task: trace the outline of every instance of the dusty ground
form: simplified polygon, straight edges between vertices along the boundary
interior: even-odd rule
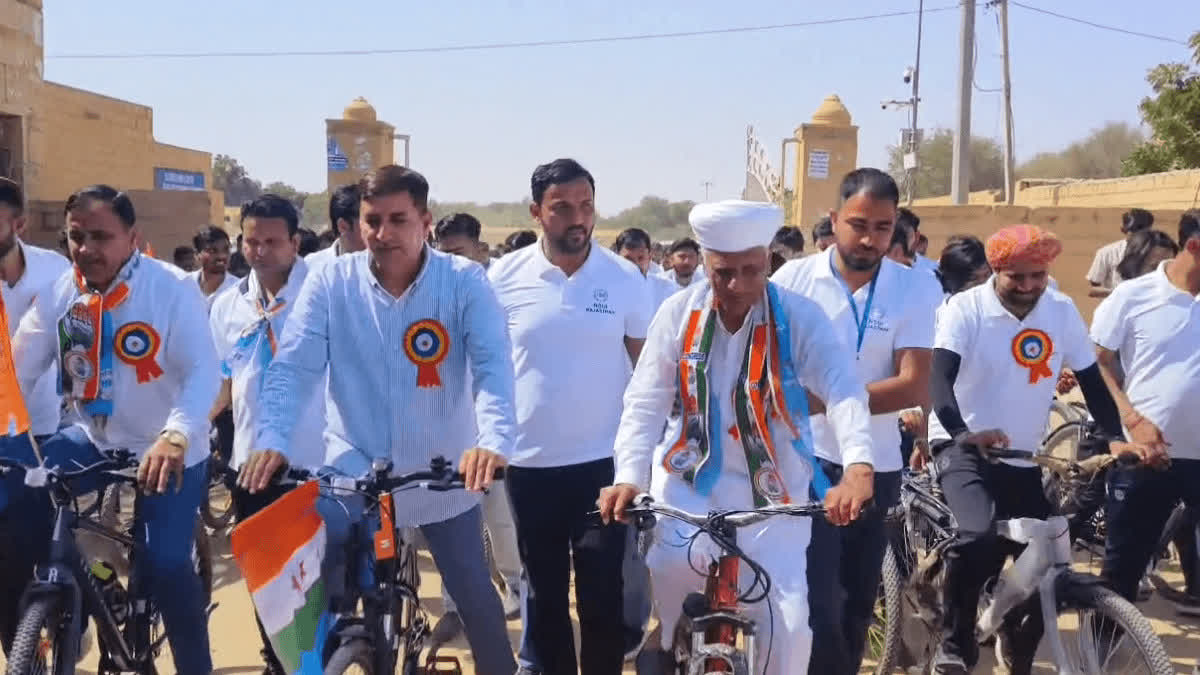
[[[216,590],[215,599],[219,603],[210,620],[211,641],[216,674],[225,675],[260,673],[262,667],[258,651],[260,647],[259,638],[252,619],[250,601],[230,555],[227,535],[216,535],[214,541]],[[1200,656],[1200,620],[1178,617],[1161,592],[1139,607],[1151,617],[1180,673],[1190,673],[1193,665]],[[431,559],[422,558],[421,600],[434,617],[442,612],[438,578]],[[445,652],[461,658],[464,673],[474,673],[465,641],[461,639]],[[1171,563],[1163,571],[1160,582],[1178,589],[1183,585],[1178,567]],[[1006,671],[995,667],[991,650],[985,647],[983,654],[985,662],[975,671],[981,673],[1001,673]],[[81,664],[78,672],[82,675],[93,675],[97,656],[92,652]],[[173,673],[168,653],[160,661],[161,673]],[[519,622],[511,622],[510,638],[515,644],[519,637]],[[1054,672],[1048,663],[1043,662],[1037,672]],[[1088,565],[1086,559],[1080,559],[1080,567],[1086,569]]]

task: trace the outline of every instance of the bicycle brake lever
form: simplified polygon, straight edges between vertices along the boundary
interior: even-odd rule
[[[37,466],[26,470],[24,478],[24,483],[27,487],[38,488],[44,487],[50,482],[50,472],[45,466]]]

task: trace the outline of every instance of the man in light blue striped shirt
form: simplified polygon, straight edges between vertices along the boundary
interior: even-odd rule
[[[306,393],[316,386],[328,368],[326,464],[335,471],[356,477],[367,473],[376,457],[391,460],[397,473],[426,469],[434,455],[461,456],[458,466],[473,492],[398,491],[395,496],[396,526],[420,527],[450,595],[456,600],[479,674],[511,675],[516,669],[505,628],[502,606],[488,575],[481,538],[480,494],[511,451],[515,428],[513,368],[504,315],[480,265],[430,249],[426,242],[431,226],[427,182],[420,174],[398,166],[385,166],[368,174],[361,182],[360,229],[369,251],[340,256],[313,273],[305,283],[266,376],[261,399],[263,407],[254,453],[243,468],[240,482],[253,492],[266,488],[272,475],[287,462],[289,438]],[[342,585],[351,520],[362,518],[361,500],[327,497],[319,504],[329,538],[323,572],[334,600],[354,600]]]

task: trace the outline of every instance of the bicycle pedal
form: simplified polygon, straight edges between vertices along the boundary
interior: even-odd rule
[[[429,675],[436,674],[444,674],[463,675],[463,671],[460,663],[457,657],[451,656],[438,656],[432,653],[426,661],[424,672]]]

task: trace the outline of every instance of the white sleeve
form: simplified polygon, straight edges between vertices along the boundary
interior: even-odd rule
[[[935,349],[944,349],[955,353],[964,357],[970,350],[974,335],[973,320],[967,316],[964,306],[968,301],[970,296],[961,293],[951,298],[943,307],[938,314],[933,345]]]
[[[163,370],[175,373],[181,382],[179,394],[163,428],[185,434],[193,444],[206,439],[210,426],[209,415],[220,389],[218,361],[213,344],[205,305],[201,295],[185,278],[177,281],[181,292],[177,293],[170,317],[169,338],[173,347],[168,351]]]
[[[1119,288],[1103,300],[1094,312],[1090,335],[1091,341],[1100,346],[1111,351],[1118,351],[1124,343],[1129,322],[1124,321],[1126,293],[1122,292],[1125,288]]]
[[[615,442],[616,465],[615,484],[626,483],[635,485],[644,490],[649,488],[653,452],[661,437],[666,420],[677,394],[678,370],[682,339],[677,333],[687,306],[682,298],[672,297],[651,320],[645,344],[624,395],[624,405]]]
[[[875,466],[874,450],[870,432],[870,418],[867,392],[857,373],[853,356],[839,339],[829,319],[816,304],[793,293],[790,304],[793,309],[789,318],[793,357],[801,383],[812,391],[825,403],[827,419],[833,428],[843,466],[859,463]]]
[[[1067,306],[1068,310],[1063,331],[1063,336],[1067,343],[1063,345],[1064,366],[1074,371],[1083,370],[1096,363],[1096,355],[1089,336],[1086,324],[1074,303],[1067,300]]]
[[[57,322],[61,315],[55,306],[57,295],[56,289],[51,288],[38,295],[30,309],[24,314],[12,339],[12,355],[19,386],[26,398],[33,392],[37,382],[51,367],[58,355],[58,329]]]
[[[654,313],[650,282],[638,275],[632,278],[629,284],[631,308],[626,312],[624,323],[625,336],[634,339],[643,339],[647,337],[647,330]]]
[[[894,349],[919,348],[931,349],[933,345],[934,337],[935,315],[938,303],[935,299],[933,284],[925,278],[926,272],[918,270],[910,270],[914,292],[909,295],[909,303],[900,319],[894,342]],[[939,293],[936,300],[940,300]]]
[[[1107,247],[1101,247],[1096,253],[1086,276],[1087,280],[1093,284],[1101,286],[1106,286],[1109,279],[1111,266],[1107,254]]]

